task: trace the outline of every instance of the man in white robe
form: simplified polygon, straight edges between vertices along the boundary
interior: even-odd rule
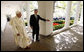
[[[11,24],[14,31],[14,37],[16,45],[22,48],[30,48],[30,44],[32,43],[28,43],[32,41],[30,39],[27,35],[27,32],[26,31],[24,22],[21,20],[21,16],[22,16],[20,11],[17,11],[16,14],[16,16],[10,20],[10,24]]]

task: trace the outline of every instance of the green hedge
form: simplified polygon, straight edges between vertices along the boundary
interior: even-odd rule
[[[27,21],[24,21],[26,27],[27,25],[28,27],[28,25]]]
[[[54,21],[53,22],[53,23],[57,23],[62,24],[66,21],[62,20],[56,20]]]
[[[61,25],[57,25],[53,26],[53,30],[57,30],[63,28],[64,26],[64,24],[62,24],[66,21],[62,20],[57,20],[53,22],[55,23],[59,23]],[[74,22],[74,20],[70,20],[70,24],[71,26]]]
[[[62,24],[66,21],[62,20],[56,20],[54,21],[53,22],[53,23],[57,23]],[[70,24],[71,26],[74,22],[74,20],[70,20]]]
[[[57,30],[65,26],[63,25],[65,24],[59,24],[61,25],[57,25],[53,26],[53,30]]]
[[[70,20],[70,24],[71,26],[74,22],[74,20]]]
[[[28,25],[25,21],[25,26],[29,26]]]

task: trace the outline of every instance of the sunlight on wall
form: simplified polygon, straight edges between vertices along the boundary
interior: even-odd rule
[[[20,10],[19,5],[22,3],[17,1],[16,2],[8,1],[2,1],[1,4],[1,30],[3,31],[4,30],[6,25],[7,19],[6,15],[11,15],[11,17],[13,17],[17,14],[14,13],[18,10]]]

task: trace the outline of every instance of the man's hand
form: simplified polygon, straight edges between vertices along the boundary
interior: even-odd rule
[[[19,32],[17,35],[18,36],[20,36]]]
[[[51,21],[48,19],[46,19],[46,21]]]

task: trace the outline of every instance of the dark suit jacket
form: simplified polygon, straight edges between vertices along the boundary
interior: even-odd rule
[[[46,20],[46,19],[41,18],[38,14],[37,16],[37,20],[36,18],[34,14],[30,16],[30,26],[33,26],[33,30],[36,30],[34,29],[39,30],[39,20],[47,21]]]

